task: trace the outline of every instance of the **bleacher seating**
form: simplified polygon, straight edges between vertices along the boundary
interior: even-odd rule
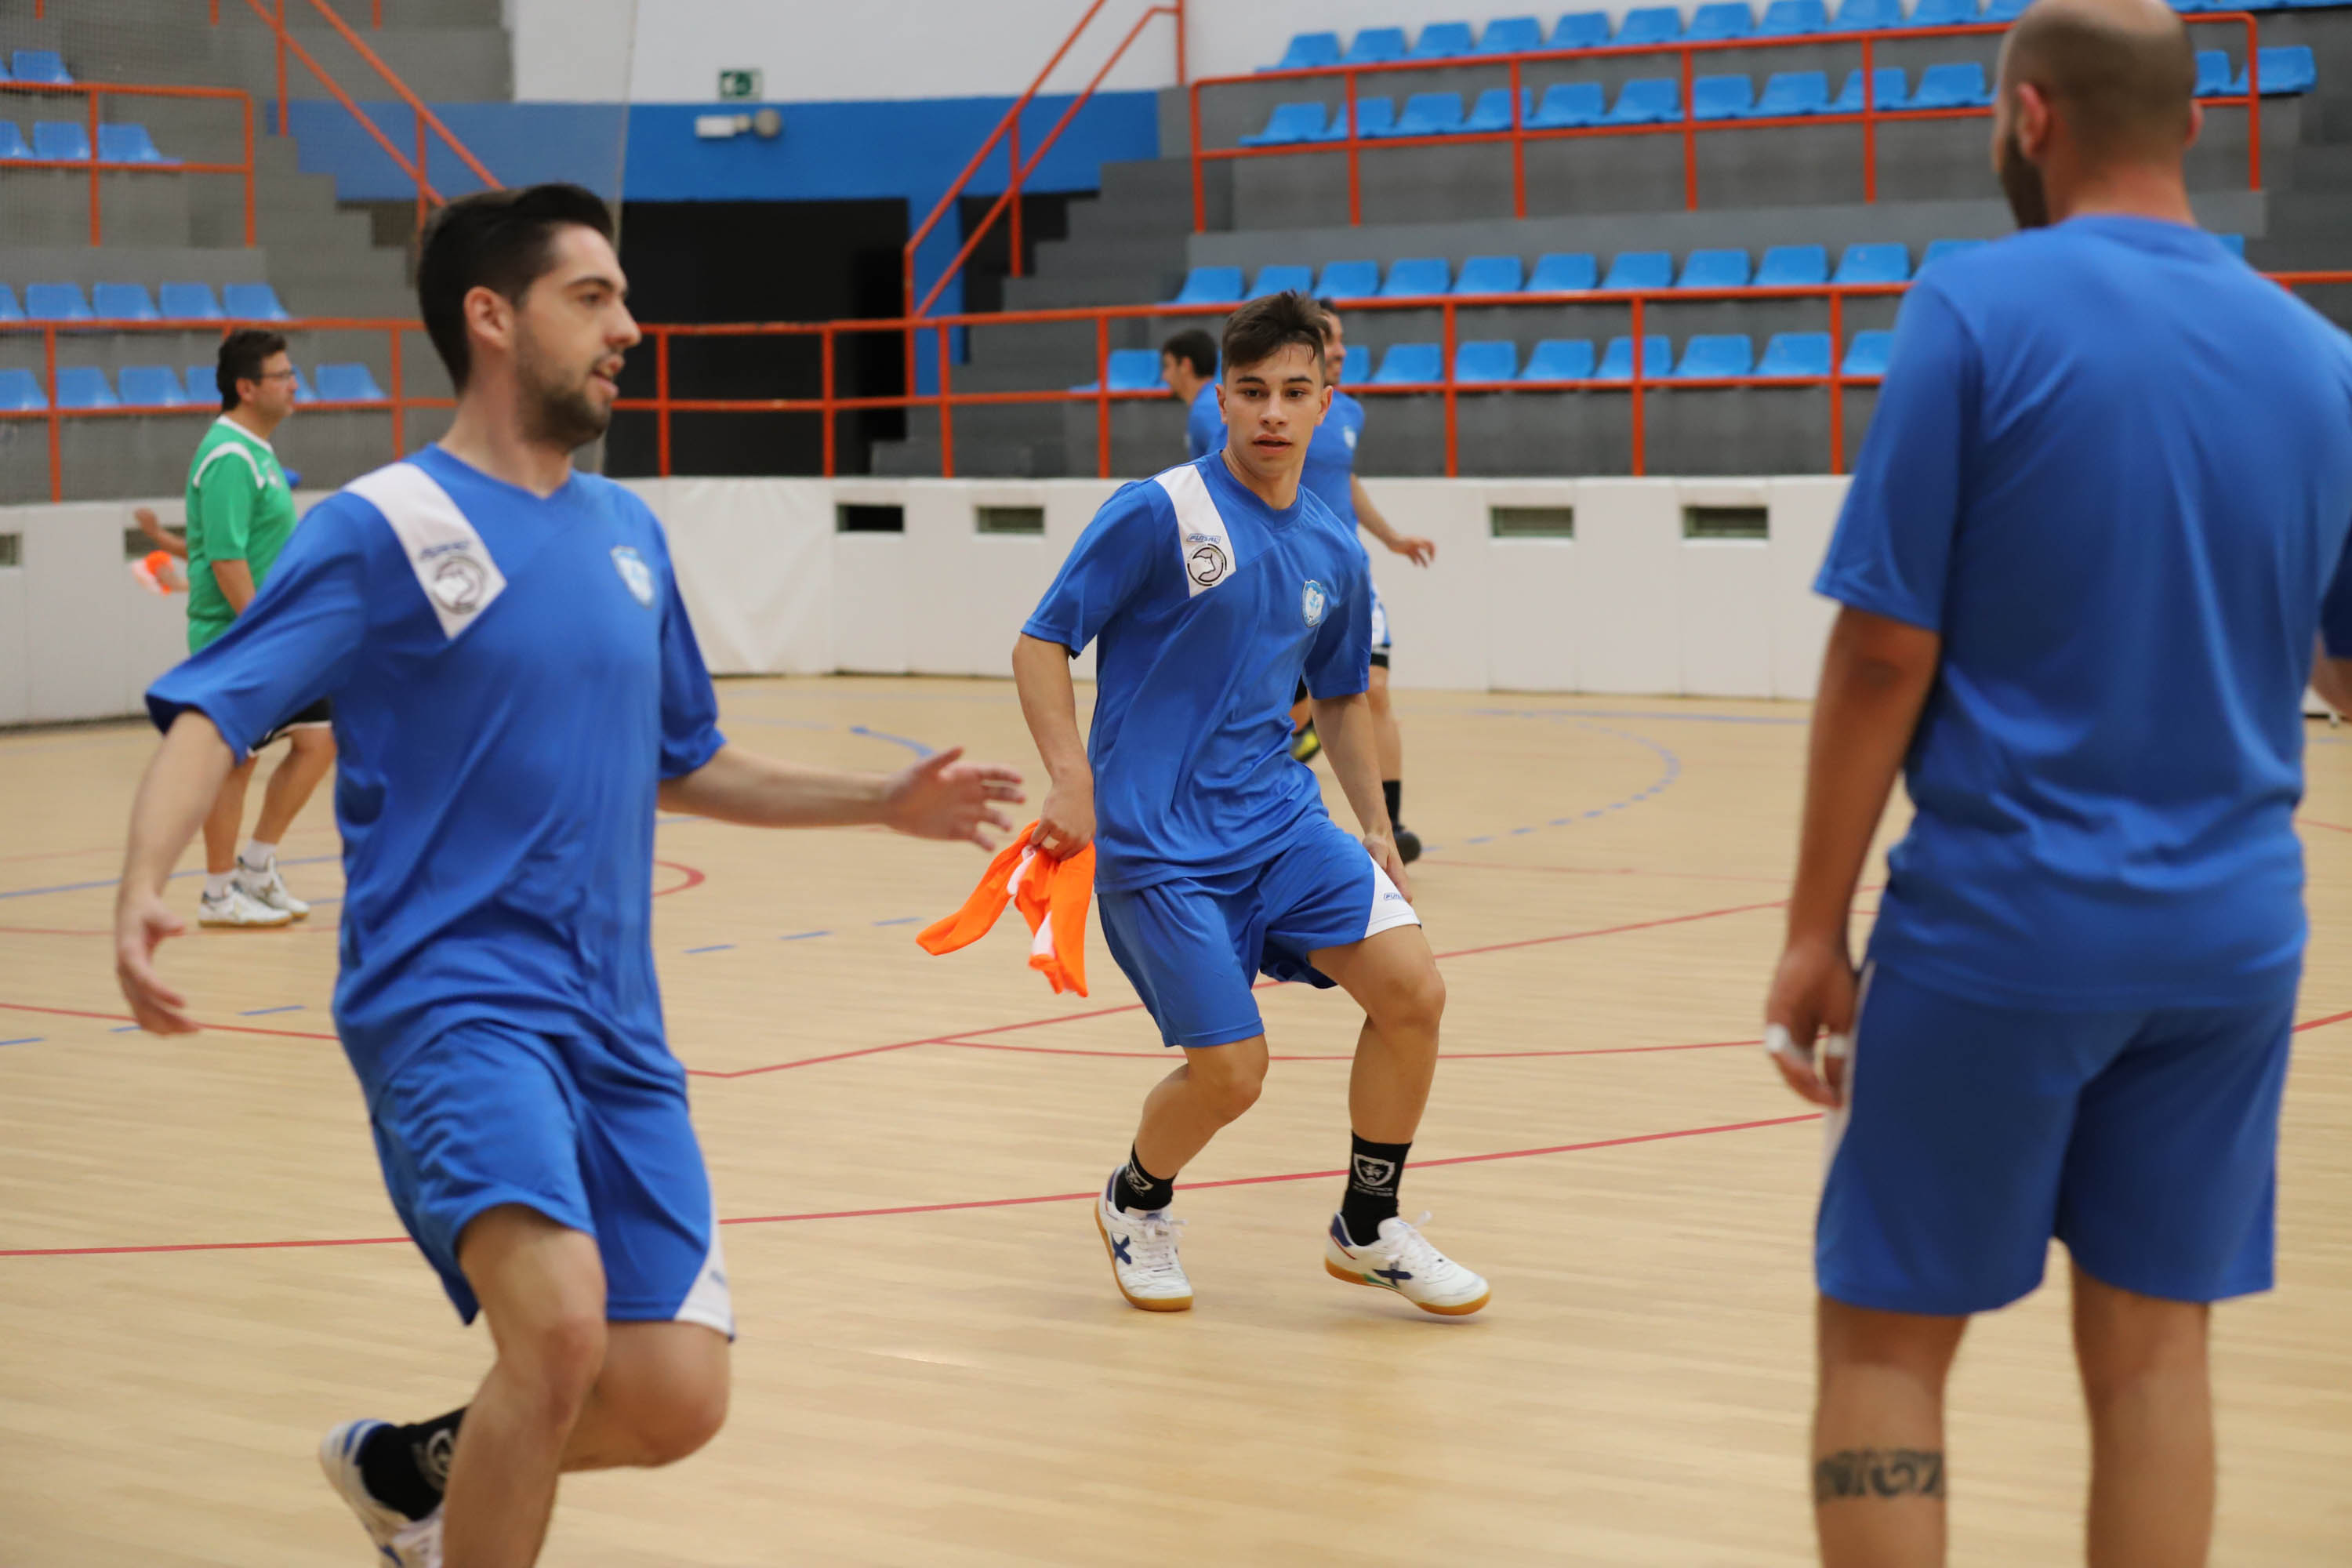
[[[98,155],[101,162],[169,166],[177,164],[181,160],[164,155],[156,146],[147,127],[142,123],[102,123],[98,129]]]
[[[216,364],[190,365],[185,372],[185,387],[191,403],[217,405],[219,398],[216,377]]]
[[[1519,292],[1523,285],[1524,270],[1520,258],[1515,256],[1474,256],[1465,260],[1454,286],[1454,292],[1465,295],[1490,295]]]
[[[63,366],[57,370],[58,407],[63,410],[113,408],[121,406],[102,369],[84,366]]]
[[[1342,63],[1355,65],[1378,64],[1403,59],[1407,52],[1407,42],[1403,29],[1396,27],[1371,27],[1360,30],[1342,57]]]
[[[1537,129],[1563,129],[1600,125],[1607,110],[1604,89],[1599,83],[1559,83],[1547,88],[1529,123]]]
[[[1922,255],[1920,265],[1921,271],[1940,260],[1969,251],[1990,242],[1977,239],[1939,239],[1930,243]],[[2225,237],[2225,238],[2239,238],[2242,247],[2242,237]]]
[[[71,321],[94,320],[94,315],[79,285],[70,283],[34,283],[26,286],[25,299],[26,320],[37,321]]]
[[[1956,62],[1930,66],[1922,71],[1916,89],[1906,101],[1906,107],[1912,110],[1927,110],[1986,107],[1992,103],[1992,96],[1982,66],[1975,62]]]
[[[1310,69],[1339,64],[1343,51],[1339,37],[1334,31],[1296,35],[1290,41],[1283,58],[1273,67],[1260,68],[1276,70]]]
[[[93,285],[89,292],[92,313],[100,320],[145,321],[161,320],[156,307],[143,285],[101,282]]]
[[[1675,286],[1685,289],[1709,289],[1746,288],[1750,282],[1749,258],[1744,250],[1722,249],[1706,249],[1691,252]]]
[[[1621,290],[1665,289],[1671,286],[1673,275],[1673,258],[1671,253],[1664,251],[1619,252],[1601,285],[1604,289]]]
[[[155,365],[125,366],[117,376],[122,404],[135,407],[184,407],[192,401],[180,375],[168,366]]]
[[[1624,84],[1614,105],[1601,122],[1605,125],[1639,125],[1682,120],[1680,83],[1671,79],[1636,79]]]
[[[1765,252],[1752,282],[1758,288],[1817,287],[1828,282],[1829,268],[1826,247],[1818,244],[1772,247]]]
[[[1517,374],[1517,349],[1515,342],[1508,340],[1475,340],[1457,344],[1454,365],[1454,380],[1459,384],[1499,384],[1510,383]]]
[[[1902,27],[1906,20],[1901,0],[1842,0],[1832,26],[1832,32],[1862,32]]]
[[[1693,89],[1693,117],[1699,120],[1729,120],[1750,118],[1755,110],[1754,88],[1750,77],[1739,76],[1707,76],[1696,79]]]
[[[1577,49],[1606,47],[1612,40],[1612,26],[1608,13],[1601,11],[1588,11],[1563,15],[1548,43],[1553,49]]]
[[[1754,368],[1754,353],[1751,340],[1744,334],[1701,334],[1687,339],[1681,362],[1674,367],[1673,377],[1683,380],[1715,379],[1749,375]]]
[[[1343,386],[1362,385],[1368,379],[1371,370],[1370,352],[1367,344],[1349,344],[1344,356],[1340,382]]]
[[[1528,16],[1496,19],[1488,24],[1479,39],[1477,54],[1493,55],[1538,51],[1545,47],[1543,28],[1538,17]]]
[[[1787,37],[1816,34],[1828,30],[1829,19],[1823,0],[1771,0],[1757,30],[1757,36],[1764,37]]]
[[[1417,60],[1453,58],[1471,54],[1475,49],[1475,37],[1470,25],[1465,22],[1440,22],[1425,25],[1406,58]]]
[[[1533,291],[1588,290],[1597,287],[1599,279],[1597,258],[1588,253],[1549,253],[1539,258],[1527,287]]]
[[[1439,258],[1403,258],[1392,264],[1379,294],[1387,298],[1432,296],[1446,293],[1451,285],[1451,269],[1447,261]]]
[[[1628,10],[1612,42],[1619,47],[1676,42],[1682,37],[1683,25],[1679,10],[1673,6],[1651,6]]]
[[[1744,0],[1711,0],[1697,6],[1685,35],[1686,40],[1694,42],[1724,41],[1752,36],[1755,29],[1755,16]]]
[[[1879,377],[1885,374],[1892,338],[1891,331],[1873,330],[1857,332],[1849,345],[1840,374],[1847,377]]]
[[[32,160],[36,154],[23,134],[21,128],[13,121],[0,121],[0,160]]]
[[[1830,375],[1834,345],[1828,332],[1785,332],[1773,335],[1753,373],[1760,377],[1792,377],[1817,378]]]
[[[1154,348],[1114,349],[1109,355],[1109,385],[1112,392],[1145,391],[1162,385],[1160,352]],[[319,367],[320,395],[330,401],[341,400],[331,387],[341,388],[340,374],[331,380],[330,373],[365,368],[322,365]],[[1080,392],[1096,392],[1099,383],[1091,380],[1070,390]]]
[[[1685,340],[1678,360],[1668,334],[1645,334],[1643,379],[1663,383],[1759,378],[1818,381],[1831,376],[1835,344],[1825,331],[1774,333],[1759,359],[1752,338],[1739,333],[1696,334]],[[1514,339],[1465,340],[1455,349],[1454,380],[1462,390],[1496,391],[1508,386],[1568,382],[1627,382],[1632,376],[1632,340],[1619,335],[1597,356],[1591,340],[1547,339],[1535,344],[1522,365]],[[1437,342],[1392,343],[1381,356],[1377,373],[1365,376],[1370,352],[1359,344],[1349,349],[1342,384],[1420,388],[1443,384],[1443,350]],[[1840,376],[1870,380],[1883,375],[1890,331],[1874,329],[1853,334]],[[1115,351],[1112,391],[1149,390],[1159,385],[1156,350]],[[320,366],[321,395],[334,401],[348,372],[365,375],[363,366]],[[1095,392],[1091,382],[1073,391]]]
[[[1463,126],[1463,132],[1471,134],[1485,134],[1508,131],[1512,124],[1512,108],[1508,88],[1497,88],[1481,91]],[[1533,122],[1536,108],[1536,98],[1532,89],[1522,89],[1520,117],[1522,123]]]
[[[1406,101],[1405,108],[1393,128],[1384,134],[1399,137],[1451,135],[1464,133],[1465,112],[1461,95],[1451,92],[1413,93]]]
[[[5,284],[0,284],[0,321],[21,321],[26,319],[13,288]]]
[[[210,286],[201,282],[167,282],[161,284],[158,291],[161,314],[167,320],[215,321],[222,319],[222,310]]]
[[[26,368],[0,369],[0,410],[12,412],[46,411],[48,405],[42,382],[35,373]]]
[[[324,363],[317,366],[317,390],[320,401],[331,403],[374,403],[389,401],[366,365],[356,363]],[[1159,384],[1159,358],[1157,350],[1138,351],[1150,355],[1152,360],[1150,386]],[[1114,367],[1115,384],[1118,371]]]
[[[2264,47],[2259,49],[2260,87],[2263,96],[2297,95],[2314,90],[2316,80],[2315,52],[2306,46],[2284,47]],[[2248,73],[2242,69],[2235,78],[2232,90],[2242,95],[2249,90]]]
[[[264,283],[233,283],[223,286],[222,294],[226,314],[229,319],[278,321],[290,320],[289,315],[278,300],[270,285]]]
[[[1631,381],[1633,366],[1633,343],[1631,337],[1621,336],[1609,340],[1593,378],[1603,381]],[[1645,380],[1660,378],[1671,374],[1673,356],[1670,338],[1664,334],[1645,334],[1643,340],[1643,373]]]
[[[73,121],[43,121],[34,123],[32,142],[35,157],[46,161],[88,162],[92,158],[92,146],[86,125]]]
[[[1326,263],[1317,279],[1316,292],[1321,299],[1357,299],[1371,297],[1379,291],[1381,269],[1376,261],[1349,260]]]
[[[1171,303],[1182,305],[1234,303],[1242,300],[1244,292],[1243,269],[1237,267],[1193,267],[1181,290]],[[233,300],[230,306],[231,313],[237,313]]]
[[[1304,291],[1312,288],[1313,271],[1310,266],[1276,264],[1261,268],[1246,297],[1255,299],[1276,293]]]
[[[8,72],[10,79],[21,82],[53,85],[71,85],[74,79],[68,71],[60,54],[55,51],[39,49],[17,49],[13,55]]]
[[[1379,368],[1368,384],[1375,386],[1437,383],[1444,377],[1441,345],[1433,343],[1398,343],[1391,346],[1382,356]]]
[[[1906,282],[1911,275],[1907,247],[1898,243],[1875,243],[1847,246],[1832,281],[1841,284],[1891,284]]]
[[[1589,340],[1549,339],[1538,342],[1517,377],[1521,384],[1585,380],[1592,377],[1595,365],[1595,349]]]

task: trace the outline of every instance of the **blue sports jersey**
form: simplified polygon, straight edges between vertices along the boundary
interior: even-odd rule
[[[1328,411],[1309,442],[1301,481],[1352,531],[1358,521],[1352,494],[1353,465],[1364,426],[1364,409],[1360,401],[1345,392],[1335,390]]]
[[[1225,428],[1218,400],[1218,383],[1213,380],[1202,387],[1188,410],[1187,440],[1189,458],[1194,461],[1221,450],[1225,443]]]
[[[1234,479],[1221,452],[1120,489],[1089,523],[1024,631],[1076,652],[1098,638],[1097,694],[1089,742],[1097,814],[1097,886],[1125,890],[1179,877],[1207,877],[1262,863],[1328,818],[1313,772],[1291,759],[1288,708],[1302,673],[1312,694],[1324,700],[1364,692],[1369,685],[1370,588],[1364,553],[1350,530],[1303,487],[1290,508],[1274,510]]]
[[[598,1041],[631,1062],[671,1074],[648,933],[656,784],[700,768],[720,748],[714,694],[677,590],[661,526],[643,502],[617,484],[581,473],[544,500],[432,447],[360,479],[310,511],[258,595],[225,636],[154,684],[147,702],[159,727],[190,707],[205,712],[241,758],[283,715],[331,696],[339,750],[335,800],[347,881],[334,1010],[339,1031],[372,1102],[407,1056],[457,1023],[482,1019]]]
[[[1834,600],[1940,633],[1943,662],[1906,762],[1916,821],[1895,850],[1871,952],[1914,979],[2009,1005],[2065,1008],[2223,1005],[2263,994],[2300,956],[2305,935],[2302,854],[2290,820],[2302,791],[2300,706],[2325,595],[2331,640],[2352,654],[2352,588],[2345,561],[2352,517],[2352,342],[2202,232],[2156,220],[2097,216],[2021,235],[1938,265],[1908,291],[1868,439],[1817,587]]]

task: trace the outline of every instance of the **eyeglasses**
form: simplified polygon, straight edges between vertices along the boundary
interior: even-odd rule
[[[257,381],[282,381],[292,382],[299,379],[299,373],[291,368],[283,371],[265,373],[253,378]]]

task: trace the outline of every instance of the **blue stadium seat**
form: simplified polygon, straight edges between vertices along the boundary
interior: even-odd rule
[[[1262,267],[1247,294],[1247,299],[1255,299],[1277,293],[1311,291],[1313,284],[1313,271],[1310,266],[1292,264],[1276,264]]]
[[[1356,124],[1359,139],[1379,138],[1392,133],[1396,121],[1396,105],[1388,98],[1358,99],[1355,106]],[[1347,110],[1344,100],[1333,108],[1331,123],[1320,140],[1328,142],[1345,142],[1348,131]]]
[[[1381,268],[1377,262],[1369,260],[1346,260],[1326,263],[1321,270],[1315,290],[1318,297],[1338,300],[1370,298],[1380,292]]]
[[[2304,94],[2312,90],[2315,85],[2315,63],[2313,50],[2307,46],[2263,47],[2259,51],[2260,90],[2263,96]],[[2240,95],[2248,91],[2247,73],[2241,72],[2234,88]]]
[[[1597,286],[1599,276],[1597,258],[1590,253],[1548,253],[1539,258],[1527,286],[1530,292],[1551,292],[1591,289]]]
[[[1857,332],[1851,342],[1840,374],[1848,377],[1879,377],[1885,374],[1893,333],[1889,331],[1873,330]]]
[[[1399,137],[1457,135],[1463,132],[1465,116],[1463,100],[1460,94],[1453,92],[1429,92],[1411,94],[1395,126],[1387,134]]]
[[[1517,374],[1517,357],[1516,342],[1510,340],[1479,340],[1459,342],[1456,347],[1454,375],[1457,384],[1488,384],[1511,382]]]
[[[186,392],[192,403],[216,404],[219,398],[216,376],[216,366],[212,364],[188,366],[185,373]]]
[[[26,286],[25,300],[27,320],[39,321],[89,321],[94,315],[77,283],[35,283]]]
[[[169,320],[220,320],[223,313],[210,286],[202,282],[163,282],[159,289],[161,315]]]
[[[1690,41],[1720,41],[1751,37],[1756,29],[1756,18],[1746,0],[1711,0],[1697,7],[1685,37]]]
[[[1947,239],[1932,241],[1923,254],[1919,268],[1923,273],[1927,268],[1940,260],[1961,254],[1980,247],[1988,242],[1981,239]]]
[[[1543,30],[1538,17],[1528,16],[1500,18],[1489,22],[1479,40],[1477,51],[1481,56],[1538,51],[1545,46]]]
[[[359,363],[320,363],[317,368],[317,389],[320,401],[333,403],[377,403],[388,401],[366,364]],[[1150,390],[1161,386],[1160,354],[1156,349],[1113,351],[1110,383],[1114,391]]]
[[[1546,89],[1534,116],[1528,121],[1530,126],[1544,129],[1587,127],[1601,123],[1607,110],[1604,89],[1598,82],[1558,83]]]
[[[1757,375],[1766,377],[1826,377],[1831,374],[1833,353],[1832,340],[1828,332],[1786,332],[1773,335],[1755,370]]]
[[[1662,289],[1672,286],[1673,260],[1670,253],[1664,251],[1641,252],[1621,252],[1614,258],[1601,287],[1609,290]]]
[[[19,126],[12,121],[0,121],[0,160],[22,160],[34,158],[35,154],[31,147],[26,142]]]
[[[1979,22],[1979,0],[1919,0],[1906,25],[1916,28],[1973,25]]]
[[[1746,74],[1696,77],[1693,85],[1693,118],[1703,121],[1736,120],[1749,117],[1755,107],[1752,79]]]
[[[1625,83],[1609,114],[1603,117],[1602,124],[1621,125],[1669,122],[1682,120],[1679,82],[1672,79],[1639,79]]]
[[[1814,287],[1826,283],[1830,272],[1826,248],[1819,245],[1778,246],[1767,249],[1753,280],[1755,287]]]
[[[1748,252],[1738,249],[1701,249],[1689,253],[1675,286],[1679,289],[1731,289],[1748,287],[1750,278],[1750,264]]]
[[[1421,60],[1452,58],[1472,54],[1475,48],[1473,31],[1468,22],[1433,22],[1424,26],[1407,58]]]
[[[1979,20],[1985,23],[2011,23],[2021,16],[2031,0],[1988,0]]]
[[[41,380],[34,372],[25,369],[0,369],[0,410],[19,412],[46,411],[48,405]]]
[[[1912,110],[1949,109],[1989,106],[1992,100],[1982,65],[1976,62],[1950,62],[1928,66],[1923,70],[1916,89],[1906,105]]]
[[[1452,282],[1450,264],[1443,258],[1415,258],[1397,260],[1391,264],[1379,295],[1384,298],[1433,296],[1446,293]]]
[[[1911,273],[1907,247],[1900,243],[1850,244],[1844,250],[1832,282],[1842,284],[1882,284],[1907,282]]]
[[[23,321],[25,317],[12,287],[0,283],[0,321]]]
[[[1508,88],[1485,89],[1480,93],[1464,124],[1464,132],[1471,133],[1488,133],[1509,131],[1512,124],[1512,110]],[[1536,99],[1532,88],[1522,90],[1521,124],[1532,123],[1535,114]]]
[[[1428,384],[1441,382],[1444,374],[1441,346],[1433,342],[1394,344],[1388,349],[1370,384],[1375,385]]]
[[[157,310],[143,285],[100,282],[93,285],[90,291],[92,313],[101,321],[154,321],[160,319]]]
[[[1368,381],[1371,367],[1369,346],[1359,343],[1349,345],[1346,351],[1340,379],[1341,386],[1362,385]]]
[[[1587,11],[1563,15],[1549,38],[1549,47],[1561,50],[1606,47],[1612,41],[1612,27],[1609,14],[1603,11]]]
[[[1794,37],[1826,31],[1830,23],[1823,0],[1770,0],[1756,36],[1767,37]]]
[[[1324,139],[1326,134],[1326,110],[1320,103],[1282,103],[1275,108],[1265,129],[1240,136],[1239,144],[1245,147],[1297,144]]]
[[[1244,281],[1242,268],[1228,266],[1210,266],[1192,268],[1179,294],[1170,303],[1185,305],[1233,303],[1243,298]],[[230,286],[229,311],[233,315],[241,315],[234,292],[236,286]]]
[[[1900,0],[1842,0],[1831,28],[1834,32],[1854,32],[1902,27],[1906,20]]]
[[[2236,85],[2235,74],[2229,55],[2222,49],[2200,49],[2196,52],[2197,74],[2195,95],[2200,98],[2223,97],[2242,93],[2242,89]]]
[[[190,400],[181,376],[168,366],[157,365],[125,366],[118,374],[121,400],[128,406],[181,407],[189,405]]]
[[[14,52],[9,73],[12,79],[22,82],[66,85],[74,81],[59,53],[51,50],[20,49]]]
[[[1622,336],[1610,339],[1592,379],[1622,382],[1631,380],[1633,369],[1633,345],[1630,337]],[[1663,334],[1645,334],[1643,341],[1643,374],[1645,382],[1660,380],[1672,374],[1673,357],[1670,339]]]
[[[1769,79],[1764,92],[1758,100],[1750,117],[1760,119],[1802,116],[1826,112],[1829,107],[1827,74],[1819,70],[1774,73]]]
[[[1296,35],[1292,37],[1282,59],[1275,67],[1260,68],[1279,70],[1316,68],[1339,64],[1342,52],[1339,37],[1332,31]]]
[[[98,153],[100,162],[147,164],[163,166],[177,165],[182,160],[163,154],[153,142],[147,127],[137,123],[109,123],[99,126]]]
[[[60,409],[113,408],[121,406],[103,370],[93,367],[61,367],[57,371],[58,405]]]
[[[294,379],[294,396],[296,401],[305,403],[311,401],[313,396],[310,385],[299,369],[299,365],[290,366]]]
[[[1516,293],[1521,290],[1524,279],[1523,264],[1517,256],[1486,255],[1471,257],[1465,260],[1454,283],[1453,292],[1463,295],[1487,295]]]
[[[1679,10],[1674,6],[1651,6],[1627,11],[1614,41],[1618,47],[1667,43],[1680,40],[1683,36],[1683,25]]]
[[[37,121],[34,127],[33,144],[35,156],[40,160],[81,162],[92,159],[92,149],[87,128],[78,121]]]
[[[1109,354],[1110,390],[1115,391],[1139,390],[1160,384],[1159,351],[1149,349],[1115,349]],[[1093,393],[1099,390],[1099,384],[1094,380],[1070,387],[1073,392]],[[329,367],[321,365],[320,369],[322,381]]]
[[[1590,340],[1547,339],[1538,342],[1517,377],[1521,384],[1591,380],[1595,366],[1595,348]]]
[[[1403,59],[1407,52],[1407,40],[1401,27],[1385,26],[1360,29],[1342,58],[1342,63],[1358,65],[1384,63]]]
[[[222,293],[226,313],[229,318],[241,320],[289,321],[290,316],[278,299],[271,286],[266,283],[225,284]]]
[[[1707,334],[1693,336],[1686,341],[1682,361],[1672,372],[1675,380],[1707,379],[1750,375],[1754,366],[1753,342],[1746,334]]]
[[[1908,95],[1908,79],[1903,68],[1874,68],[1873,75],[1873,109],[1882,111],[1901,110]],[[1830,104],[1826,112],[1837,114],[1855,114],[1863,111],[1861,71],[1857,68],[1850,71],[1839,97]]]

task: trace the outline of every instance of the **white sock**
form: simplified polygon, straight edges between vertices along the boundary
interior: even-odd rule
[[[273,843],[265,843],[257,838],[250,840],[238,858],[247,869],[258,872],[269,870],[273,865],[278,846]]]
[[[204,895],[206,899],[216,900],[226,898],[230,891],[233,884],[234,872],[208,873],[205,879]]]

